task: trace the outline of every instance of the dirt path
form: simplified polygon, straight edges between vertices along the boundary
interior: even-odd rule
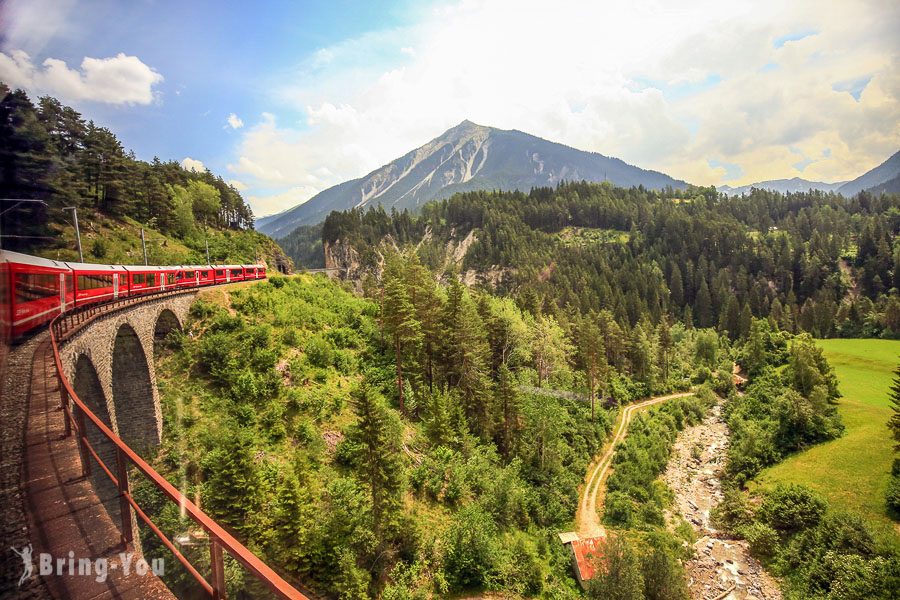
[[[715,529],[710,522],[710,511],[723,499],[719,475],[724,465],[728,441],[728,429],[721,416],[722,405],[716,405],[702,423],[686,429],[679,434],[664,476],[666,483],[675,493],[675,511],[683,516],[693,527],[699,538],[694,545],[694,557],[685,564],[692,598],[701,600],[724,599],[730,600],[759,599],[772,600],[782,598],[777,584],[750,555],[746,542],[732,539]]]
[[[694,392],[684,392],[651,398],[625,407],[614,425],[614,436],[601,453],[599,459],[592,462],[589,468],[582,491],[576,516],[576,530],[581,538],[602,536],[606,533],[600,522],[598,501],[598,497],[608,477],[612,458],[615,448],[624,438],[629,424],[635,412],[665,401],[677,398],[691,396]]]

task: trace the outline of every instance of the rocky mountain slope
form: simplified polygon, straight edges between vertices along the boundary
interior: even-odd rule
[[[685,187],[686,183],[663,174],[630,165],[619,159],[576,149],[515,130],[502,130],[464,121],[437,138],[361,178],[346,182],[323,191],[308,201],[279,214],[259,219],[256,224],[257,230],[277,238],[284,237],[299,226],[320,223],[331,211],[382,204],[385,208],[414,209],[431,200],[448,197],[456,192],[484,189],[523,190],[538,186],[552,186],[563,180],[609,181],[618,186],[627,187],[642,185],[648,188]]]

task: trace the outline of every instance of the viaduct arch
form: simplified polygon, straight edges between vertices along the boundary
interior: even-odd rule
[[[162,434],[162,417],[154,364],[154,343],[160,343],[172,329],[181,329],[196,294],[185,294],[152,300],[97,318],[60,345],[59,351],[63,369],[76,394],[115,434],[140,455],[145,455],[160,443]],[[118,490],[96,464],[92,464],[92,484],[115,523],[120,523]],[[116,449],[95,427],[87,425],[87,437],[100,457],[115,474],[116,464]]]

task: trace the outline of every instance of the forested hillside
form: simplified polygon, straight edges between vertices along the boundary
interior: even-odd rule
[[[555,535],[572,527],[581,482],[592,457],[599,451],[620,405],[644,396],[708,382],[723,392],[731,387],[729,342],[712,331],[643,322],[633,328],[621,347],[603,343],[623,333],[608,311],[583,319],[519,309],[510,299],[466,288],[454,279],[442,286],[411,250],[388,255],[383,278],[362,299],[321,275],[278,278],[237,291],[211,290],[195,305],[186,332],[173,334],[158,366],[167,432],[155,465],[216,518],[235,529],[262,556],[306,586],[343,598],[439,598],[471,590],[498,590],[516,597],[576,598],[581,595],[572,576],[568,554]],[[633,556],[646,557],[640,578],[653,590],[680,577],[681,542],[652,521],[653,538],[628,545]],[[183,525],[174,506],[162,518],[175,535]],[[633,471],[653,480],[659,467],[639,464]],[[229,575],[233,590],[244,585],[236,570]],[[569,397],[553,393],[559,390],[578,392]]]
[[[744,197],[729,198],[710,188],[693,188],[687,192],[616,188],[606,184],[575,183],[523,192],[471,192],[424,206],[420,215],[356,210],[330,214],[323,227],[323,241],[333,256],[346,255],[345,249],[352,246],[364,268],[377,266],[379,247],[420,243],[419,253],[428,265],[441,270],[448,266],[446,246],[475,234],[461,265],[469,280],[488,280],[529,310],[564,310],[582,313],[607,309],[621,328],[629,329],[645,319],[658,324],[666,315],[695,327],[715,327],[733,339],[748,333],[752,317],[767,317],[786,331],[807,331],[816,336],[897,336],[900,332],[900,301],[895,290],[900,282],[900,248],[896,244],[900,223],[900,196],[861,193],[852,198],[817,192],[784,195],[759,189]]]
[[[253,232],[253,214],[237,190],[213,173],[188,171],[173,161],[142,161],[126,150],[111,131],[83,118],[78,112],[47,95],[34,104],[22,90],[10,90],[0,82],[0,197],[8,199],[38,199],[46,204],[1,201],[3,248],[41,254],[54,258],[77,259],[71,215],[63,207],[77,207],[86,261],[142,263],[139,232],[143,225],[150,239],[150,256],[154,261],[205,262],[205,244],[209,241],[212,261],[247,262],[266,257],[270,263],[288,264],[279,249],[266,237]]]

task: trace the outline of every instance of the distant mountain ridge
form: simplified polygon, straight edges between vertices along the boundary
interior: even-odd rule
[[[726,185],[718,187],[718,191],[734,196],[748,193],[752,188],[765,189],[781,193],[806,192],[810,190],[833,191],[849,197],[865,190],[874,193],[890,192],[897,193],[900,189],[900,150],[881,164],[853,180],[845,182],[827,183],[810,181],[799,178],[783,179],[759,182],[734,188]]]
[[[845,196],[851,196],[865,190],[876,188],[900,176],[900,151],[898,151],[880,165],[874,168],[853,180],[846,183],[839,188],[837,191]]]
[[[306,202],[278,214],[257,219],[257,230],[276,238],[284,237],[299,226],[320,223],[332,211],[382,204],[385,208],[414,209],[434,199],[446,198],[457,192],[487,189],[520,190],[527,191],[533,187],[554,186],[562,180],[603,182],[607,181],[622,187],[642,186],[659,190],[667,186],[682,189],[688,184],[660,172],[642,169],[615,158],[576,149],[516,130],[504,130],[479,125],[466,120],[424,145],[364,176],[324,190]]]
[[[782,179],[765,181],[737,187],[736,188],[726,185],[717,187],[717,190],[732,196],[745,194],[750,192],[751,188],[764,189],[785,194],[786,193],[807,192],[811,190],[832,191],[836,191],[847,182],[828,183],[811,181],[796,177],[789,179]]]

